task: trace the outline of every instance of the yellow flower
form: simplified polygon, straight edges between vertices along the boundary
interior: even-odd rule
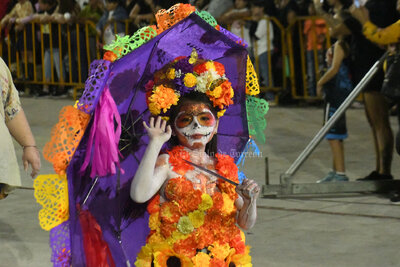
[[[210,264],[210,256],[207,254],[203,252],[200,252],[195,255],[197,256],[192,257],[192,261],[194,264],[194,266],[203,267],[208,267]]]
[[[179,220],[177,227],[177,228],[180,232],[184,234],[188,234],[192,232],[194,229],[193,225],[188,216],[182,216]]]
[[[173,68],[169,68],[167,72],[167,78],[171,80],[173,80],[175,77],[175,69]]]
[[[217,98],[221,97],[222,91],[222,90],[221,86],[218,86],[216,87],[212,90],[207,91],[209,92],[208,94],[213,97],[216,98]]]
[[[210,71],[210,70],[214,70],[215,72],[215,67],[213,63],[214,62],[209,61],[207,62],[206,63],[206,69]]]
[[[179,231],[174,231],[169,239],[167,240],[169,244],[170,242],[175,243],[177,241],[185,239],[189,236],[185,234],[184,234]]]
[[[203,211],[207,210],[213,206],[213,201],[210,195],[203,193],[201,197],[202,198],[202,202],[199,205],[198,209],[202,211]]]
[[[188,214],[190,220],[192,224],[195,228],[199,228],[200,226],[204,224],[204,220],[205,216],[204,212],[199,210],[197,210]]]
[[[164,239],[159,232],[155,232],[157,233],[154,233],[148,238],[147,243],[150,244],[156,244],[164,241]]]
[[[186,87],[194,87],[197,83],[197,81],[196,76],[191,73],[187,73],[186,75],[185,73],[185,76],[183,80]]]
[[[150,110],[151,114],[156,115],[160,114],[161,111],[160,110],[155,103],[150,102],[149,105],[149,112]]]
[[[221,245],[217,243],[212,244],[214,245],[208,247],[208,249],[211,253],[211,256],[223,260],[229,255],[232,249],[230,248],[229,244],[224,243],[226,244]]]
[[[217,112],[217,117],[219,118],[223,116],[226,111],[226,109],[224,109]]]
[[[160,224],[159,217],[159,212],[158,212],[151,214],[149,218],[149,227],[151,230],[155,230],[159,229]]]
[[[231,261],[229,261],[235,264],[235,266],[251,267],[252,266],[251,261],[251,257],[249,254],[250,247],[248,246],[246,246],[245,253],[243,254],[236,254],[231,257]]]
[[[221,210],[223,213],[224,214],[230,214],[235,211],[234,202],[229,196],[228,194],[224,193],[222,193],[223,201],[223,206]]]
[[[168,122],[170,118],[167,116],[162,116],[161,119],[167,121]]]

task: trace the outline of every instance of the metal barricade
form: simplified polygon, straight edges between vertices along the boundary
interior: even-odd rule
[[[77,90],[83,88],[91,61],[100,58],[100,52],[96,44],[99,43],[99,37],[95,34],[96,30],[95,23],[85,20],[70,24],[40,23],[33,21],[27,24],[23,30],[22,41],[19,39],[21,35],[10,33],[7,38],[3,39],[0,43],[0,56],[7,58],[6,62],[13,71],[16,76],[15,83],[24,85],[33,84],[39,85],[68,86],[74,89],[73,97],[76,98]],[[14,45],[19,42],[23,42],[23,50],[19,52]],[[50,77],[45,77],[46,70],[50,73]],[[28,60],[28,54],[32,54],[32,58]],[[64,76],[65,71],[68,70],[68,75]],[[57,75],[53,72],[56,67]],[[49,63],[49,66],[44,62]]]

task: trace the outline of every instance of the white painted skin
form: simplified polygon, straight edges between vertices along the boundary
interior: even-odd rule
[[[215,125],[208,127],[195,127],[195,122],[200,125],[195,115],[192,122],[187,126],[180,129],[174,124],[174,130],[160,117],[155,118],[150,118],[149,125],[143,122],[150,138],[148,145],[131,184],[130,195],[135,202],[144,203],[160,192],[168,180],[180,176],[180,175],[173,171],[169,161],[169,154],[159,154],[163,144],[169,140],[173,131],[177,136],[180,143],[189,154],[191,161],[209,169],[215,171],[214,167],[209,167],[216,164],[214,158],[209,156],[205,151],[206,144],[212,139],[218,128],[218,120],[215,120]],[[256,182],[246,178],[236,189],[238,196],[235,202],[237,209],[237,224],[244,229],[250,229],[255,223],[257,215],[256,208],[256,200],[259,194],[260,189]],[[186,172],[185,177],[195,184],[199,179],[200,175],[206,176],[209,184],[215,182],[215,178],[196,170]],[[204,104],[195,103],[183,105],[179,112],[185,110],[184,105],[195,105],[188,108],[192,111],[199,111],[204,109]],[[196,140],[191,140],[190,136],[198,134],[202,134],[207,136],[206,141],[197,137]],[[162,194],[160,200],[164,201]]]
[[[195,143],[200,143],[204,147],[212,138],[216,129],[216,122],[211,126],[202,126],[198,120],[197,116],[193,116],[192,122],[187,126],[183,128],[179,128],[176,123],[177,119],[181,115],[185,113],[184,111],[178,113],[178,115],[175,120],[174,124],[176,133],[183,136],[186,140],[187,144],[191,147],[193,147]],[[208,109],[203,109],[201,113],[209,113],[214,119],[216,121],[214,116]],[[199,138],[199,134],[201,137]]]

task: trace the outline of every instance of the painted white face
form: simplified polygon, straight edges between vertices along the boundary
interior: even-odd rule
[[[190,103],[182,106],[174,122],[174,127],[178,138],[182,145],[186,146],[190,148],[195,148],[204,147],[212,138],[216,131],[217,125],[217,121],[215,117],[208,107],[204,104],[200,103]]]

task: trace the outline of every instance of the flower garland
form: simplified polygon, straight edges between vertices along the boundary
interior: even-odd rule
[[[145,87],[147,98],[147,104],[152,115],[157,115],[168,116],[168,111],[173,105],[177,105],[180,97],[190,92],[195,91],[205,93],[213,104],[213,106],[219,110],[218,117],[223,116],[226,107],[233,103],[234,90],[225,75],[225,69],[222,63],[214,61],[201,59],[194,48],[190,57],[178,57],[159,71],[155,73],[153,80],[148,81]]]
[[[184,177],[185,173],[193,167],[182,160],[182,156],[187,159],[183,146],[177,146],[168,152],[170,157],[169,162],[173,170],[178,170],[182,176],[169,180],[165,188],[165,194],[169,201],[160,204],[160,196],[158,195],[151,199],[147,209],[150,214],[149,225],[151,230],[147,240],[147,244],[143,246],[134,265],[139,266],[165,266],[173,260],[180,261],[182,267],[187,266],[228,266],[233,263],[237,266],[251,266],[251,257],[249,253],[249,246],[245,246],[245,235],[236,225],[236,208],[234,204],[237,197],[234,186],[222,180],[216,183],[221,192],[215,192],[212,196],[194,188],[191,182]],[[217,161],[215,167],[218,173],[234,181],[238,182],[237,168],[232,158],[227,155],[216,154]]]

